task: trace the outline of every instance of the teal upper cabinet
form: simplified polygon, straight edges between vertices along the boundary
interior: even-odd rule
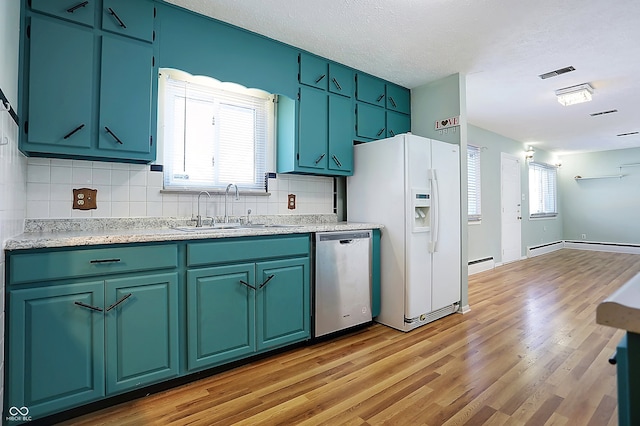
[[[385,87],[385,81],[365,74],[358,73],[356,79],[356,94],[357,100],[371,104],[385,107],[385,96],[386,92]]]
[[[329,95],[328,158],[328,169],[334,171],[338,174],[350,174],[353,170],[353,139],[354,117],[353,105],[350,99],[341,96]]]
[[[386,113],[387,137],[392,137],[398,134],[410,132],[410,116],[392,111],[387,110]]]
[[[140,0],[133,1],[129,0],[103,0],[102,15],[102,29],[116,34],[148,41],[153,41],[154,21],[154,5],[150,1]]]
[[[326,93],[304,87],[300,87],[298,151],[298,164],[301,169],[304,168],[316,169],[319,173],[327,169],[328,139],[328,97]]]
[[[28,112],[28,139],[24,146],[28,150],[47,152],[67,152],[88,153],[91,146],[91,136],[93,132],[93,119],[94,105],[90,95],[94,84],[93,74],[94,52],[92,32],[84,28],[57,21],[34,16],[31,21],[31,45],[30,54]]]
[[[140,39],[153,40],[153,3],[147,0],[132,2],[107,0],[70,3],[63,0],[49,2],[34,2],[26,18],[28,29],[25,34],[24,45],[25,56],[23,96],[27,101],[23,103],[24,133],[20,140],[20,148],[26,155],[144,163],[155,159],[155,147],[153,143],[153,129],[156,107],[152,107],[153,91],[155,86],[153,45]],[[101,18],[98,13],[87,14],[91,10],[122,10],[118,16],[133,33],[123,37],[101,30],[99,25],[89,28],[100,19],[104,26],[109,19],[115,19],[109,13]],[[67,15],[78,18],[82,15],[82,25],[72,22]]]
[[[352,97],[354,84],[354,75],[353,70],[339,64],[333,63],[329,63],[329,91],[338,94],[349,97]]]
[[[406,114],[410,114],[410,92],[408,89],[393,84],[387,83],[386,88],[386,109],[400,112]]]
[[[362,103],[358,103],[356,107],[357,123],[357,136],[360,137],[370,139],[380,139],[386,137],[386,132],[385,111],[386,110]]]
[[[100,120],[98,136],[98,149],[110,151],[107,156],[116,158],[149,157],[152,152],[151,129],[151,115],[152,67],[153,53],[150,46],[124,38],[105,35],[102,39],[102,50],[100,100]]]
[[[92,0],[82,1],[84,0],[31,0],[31,8],[32,10],[48,14],[64,19],[93,27],[94,23],[96,1]]]
[[[328,88],[329,74],[328,69],[329,69],[327,61],[325,59],[317,57],[313,55],[304,54],[300,54],[299,59],[300,66],[299,79],[300,83],[303,84],[325,90]]]

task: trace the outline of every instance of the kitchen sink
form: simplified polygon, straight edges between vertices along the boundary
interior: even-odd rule
[[[217,224],[212,226],[205,226],[199,227],[193,226],[182,226],[174,227],[173,229],[186,232],[200,232],[220,230],[227,230],[242,229],[241,224]]]
[[[249,225],[242,225],[241,227],[246,229],[255,228],[284,228],[297,227],[301,225],[283,224],[251,224]]]

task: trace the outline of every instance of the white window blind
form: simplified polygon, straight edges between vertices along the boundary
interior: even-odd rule
[[[266,167],[266,148],[273,116],[273,101],[269,94],[259,95],[257,90],[246,89],[246,93],[231,91],[167,77],[164,83],[164,113],[163,117],[164,137],[164,189],[223,189],[230,183],[235,183],[240,189],[253,190],[264,190],[264,175]]]
[[[558,215],[557,202],[557,171],[556,167],[548,164],[532,162],[529,165],[529,209],[531,218],[548,217],[554,217]]]
[[[468,222],[476,222],[481,220],[481,194],[480,161],[481,151],[480,147],[472,145],[467,145],[467,152],[468,184]]]

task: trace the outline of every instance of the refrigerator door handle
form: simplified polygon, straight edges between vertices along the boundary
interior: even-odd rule
[[[431,240],[429,246],[429,252],[433,253],[437,251],[437,244],[439,235],[439,190],[437,176],[435,169],[430,169],[429,173],[431,182],[432,199],[431,204],[431,216],[432,220],[431,227]]]

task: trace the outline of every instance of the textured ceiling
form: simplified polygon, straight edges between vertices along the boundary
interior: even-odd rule
[[[563,0],[514,1],[496,0],[164,0],[194,11],[247,29],[411,88],[457,73],[467,75],[467,110],[469,123],[528,144],[559,153],[640,147],[640,135],[620,137],[615,135],[640,130],[640,0]],[[554,90],[590,81],[595,90],[592,102],[568,107],[561,106],[555,99]],[[573,65],[577,71],[544,80],[539,79],[538,74]],[[588,114],[617,108],[618,113],[594,117]]]

